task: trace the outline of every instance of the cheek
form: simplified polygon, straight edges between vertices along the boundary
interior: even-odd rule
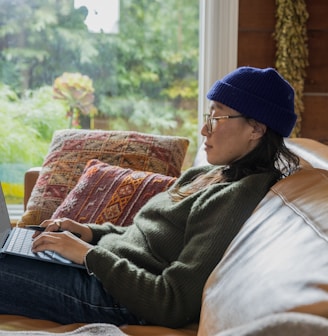
[[[233,133],[231,132],[223,132],[219,134],[213,134],[217,135],[213,139],[213,145],[212,149],[208,153],[208,162],[215,165],[224,165],[229,164],[245,155],[248,151],[248,139],[244,132],[240,129]]]
[[[236,141],[232,141],[229,139],[222,137],[217,137],[213,143],[213,145],[209,151],[207,153],[207,159],[210,164],[217,165],[225,165],[230,163],[234,155],[236,143]]]

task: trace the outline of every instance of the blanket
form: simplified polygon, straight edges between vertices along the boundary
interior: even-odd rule
[[[83,326],[73,331],[61,333],[56,333],[40,331],[0,331],[0,336],[65,336],[121,336],[125,336],[126,334],[122,332],[119,328],[113,325],[109,324],[98,323],[88,324],[90,325]]]
[[[294,336],[328,336],[328,319],[326,318],[307,314],[295,313],[279,313],[259,319],[250,323],[234,328],[220,332],[215,335],[198,335],[201,336],[279,336],[283,335]],[[0,331],[0,336],[128,336],[118,328],[110,324],[94,323],[79,328],[73,331],[61,333],[55,333],[40,331]]]

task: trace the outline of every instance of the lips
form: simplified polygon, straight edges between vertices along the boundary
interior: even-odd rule
[[[213,147],[211,146],[206,143],[204,145],[204,150],[206,151],[211,148]]]

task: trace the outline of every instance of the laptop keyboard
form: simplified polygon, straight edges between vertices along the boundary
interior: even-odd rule
[[[35,231],[27,229],[19,228],[14,228],[13,231],[12,238],[6,249],[6,252],[9,252],[22,255],[33,257],[37,257],[49,260],[59,256],[52,251],[48,251],[33,253],[31,249],[33,241],[32,237],[34,232]]]
[[[85,266],[72,263],[71,261],[61,256],[53,251],[45,251],[41,252],[33,253],[31,249],[33,241],[32,236],[35,231],[27,229],[21,228],[13,228],[11,235],[11,239],[4,252],[35,258],[39,260],[41,259],[68,265],[74,265],[81,268]]]
[[[31,256],[36,255],[31,251],[32,241],[33,243],[32,236],[34,232],[34,231],[26,229],[14,229],[13,235],[11,240],[6,250],[9,252],[13,252],[18,254],[29,255]]]

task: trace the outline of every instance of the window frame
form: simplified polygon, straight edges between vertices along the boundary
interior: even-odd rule
[[[206,94],[214,82],[236,68],[237,64],[238,36],[238,26],[239,0],[199,0],[200,9],[199,28],[199,80],[198,87],[199,91],[198,98],[198,125],[199,131],[198,146],[203,142],[203,138],[200,133],[203,123],[203,113],[207,111],[208,105]]]

